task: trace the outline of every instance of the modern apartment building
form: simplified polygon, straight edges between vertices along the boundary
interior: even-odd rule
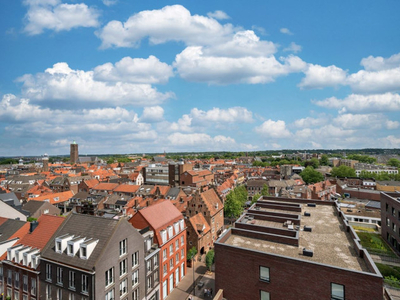
[[[56,232],[41,253],[40,264],[40,280],[39,299],[68,299],[72,300],[93,299],[117,300],[122,299],[144,299],[146,290],[144,281],[146,277],[145,270],[145,259],[144,238],[138,230],[134,228],[124,219],[117,220],[78,214],[70,214]]]
[[[367,251],[361,247],[357,235],[345,218],[335,202],[312,200],[274,198],[269,200],[262,200],[257,202],[235,223],[235,227],[223,234],[215,244],[215,277],[216,291],[222,289],[224,298],[231,300],[240,299],[268,300],[280,299],[291,300],[306,299],[310,300],[329,299],[339,300],[350,299],[376,300],[384,298],[383,278]]]
[[[400,253],[400,192],[381,192],[381,227],[381,232],[382,238],[386,240],[399,255]]]

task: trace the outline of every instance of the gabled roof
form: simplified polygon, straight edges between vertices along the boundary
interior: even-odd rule
[[[84,180],[84,182],[88,188],[92,188],[98,184],[99,184],[99,181],[98,180],[94,178],[95,179],[90,179]]]
[[[23,221],[4,218],[0,217],[0,219],[3,223],[0,226],[0,242],[17,237],[21,238],[29,231],[30,225],[28,222]]]
[[[137,190],[141,187],[138,185],[132,185],[126,184],[122,184],[113,190],[115,192],[129,193],[133,193],[137,192]]]
[[[223,208],[223,204],[214,189],[210,189],[200,194],[205,204],[206,204],[211,216],[215,215],[215,214]]]
[[[73,197],[74,193],[72,190],[68,190],[70,191],[60,192],[61,193],[48,194],[46,195],[33,198],[31,198],[31,200],[40,201],[45,201],[50,203],[51,204],[55,204],[64,202],[68,200],[72,197]]]
[[[103,190],[112,191],[120,185],[117,183],[99,183],[99,184],[91,188],[94,190]]]
[[[26,211],[27,211],[31,214],[32,214],[38,210],[39,210],[41,206],[45,205],[46,202],[42,201],[30,200],[21,208]]]
[[[172,223],[179,219],[183,218],[183,217],[179,210],[169,201],[165,200],[158,203],[145,208],[138,211],[149,224],[153,229],[157,231],[165,228]]]
[[[123,219],[118,220],[72,213],[65,220],[44,248],[41,255],[44,258],[49,259],[64,264],[79,267],[79,268],[91,271],[95,266],[98,260],[101,256],[104,250],[120,222],[126,221]],[[55,252],[55,239],[66,234],[88,238],[92,238],[94,240],[98,240],[98,242],[92,253],[88,259],[82,259],[77,256],[70,256],[65,253],[59,253]]]
[[[0,193],[0,200],[9,205],[13,207],[17,206],[21,206],[21,204],[19,200],[14,192],[9,192],[11,193]]]
[[[192,217],[188,219],[194,229],[197,235],[200,236],[210,231],[210,227],[208,223],[201,212],[197,214]]]

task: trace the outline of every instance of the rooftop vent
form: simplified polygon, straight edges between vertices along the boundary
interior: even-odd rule
[[[305,248],[303,248],[303,254],[304,256],[313,257],[313,251]]]
[[[310,217],[312,215],[308,212],[304,212],[304,216]]]
[[[304,231],[311,232],[312,230],[312,228],[308,226],[304,226]]]
[[[314,203],[308,203],[307,206],[310,207],[316,207],[316,204]]]

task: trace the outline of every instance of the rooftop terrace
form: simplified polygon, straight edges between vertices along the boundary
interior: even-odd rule
[[[353,237],[357,238],[353,230],[342,220],[341,213],[334,204],[328,205],[317,205],[313,207],[308,206],[307,203],[291,203],[279,201],[259,201],[252,206],[247,213],[238,220],[227,238],[222,238],[220,242],[233,246],[294,258],[351,270],[376,273],[372,269],[370,263],[360,256],[360,247]],[[314,251],[312,256],[303,255],[303,248]],[[312,231],[305,231],[304,226],[310,227]],[[304,216],[305,211],[310,216]]]

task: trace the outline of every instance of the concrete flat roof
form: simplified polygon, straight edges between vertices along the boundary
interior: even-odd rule
[[[334,206],[326,205],[318,205],[315,207],[308,207],[307,204],[301,204],[302,209],[301,216],[301,224],[299,232],[299,245],[298,247],[281,243],[252,238],[233,233],[225,242],[225,244],[238,247],[294,258],[356,271],[370,272],[364,260],[358,256],[354,248],[354,242],[348,232],[346,232],[345,227],[341,222]],[[256,221],[255,225],[284,228],[281,224],[274,222]],[[303,248],[313,251],[313,257],[303,256]],[[307,232],[303,230],[304,226],[308,226],[312,228],[311,232]],[[305,211],[311,213],[310,217],[303,216]]]

